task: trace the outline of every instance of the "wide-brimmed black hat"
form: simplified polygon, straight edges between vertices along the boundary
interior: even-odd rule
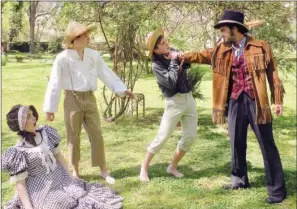
[[[228,24],[235,24],[241,27],[244,31],[244,33],[248,32],[249,30],[244,23],[244,14],[240,12],[231,10],[226,10],[221,18],[221,19],[214,27],[215,29],[219,29],[222,26]]]

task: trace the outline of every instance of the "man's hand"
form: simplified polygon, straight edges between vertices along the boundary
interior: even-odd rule
[[[134,95],[130,90],[126,90],[124,93],[130,97],[131,99],[135,99],[135,97]]]
[[[277,116],[278,116],[282,115],[283,109],[283,105],[281,104],[275,104],[275,112]]]
[[[185,58],[185,52],[180,52],[178,58],[180,60],[184,60]]]
[[[172,51],[171,50],[169,54],[164,56],[166,59],[178,59],[179,57],[182,53],[180,52]]]
[[[54,121],[55,116],[54,113],[46,112],[46,119],[49,121]]]

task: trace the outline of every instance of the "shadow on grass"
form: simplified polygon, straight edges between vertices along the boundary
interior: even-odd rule
[[[137,123],[135,114],[135,112],[133,117],[130,116],[132,115],[127,115],[123,117],[122,117],[116,122],[119,123],[124,122],[124,126],[125,125],[131,126],[131,120],[133,123],[133,125],[137,125],[139,127],[144,127],[148,125],[156,124],[160,123],[164,110],[164,108],[146,108],[145,113],[145,117],[143,117],[142,113],[142,109],[139,113],[138,119],[138,123]],[[130,121],[127,123],[125,122]]]
[[[230,177],[230,161],[220,166],[212,167],[197,171],[186,165],[180,165],[179,170],[184,173],[185,177],[181,179],[198,179],[207,177],[220,176],[225,176]],[[151,180],[155,179],[153,178],[166,177],[176,179],[176,178],[166,172],[168,164],[166,163],[157,163],[150,166],[149,171],[149,175]],[[265,180],[265,173],[264,168],[252,167],[248,161],[248,172],[254,172],[258,174],[256,178],[252,181],[250,183],[251,188],[257,188],[266,187]],[[284,172],[288,195],[296,195],[296,171],[287,169],[284,169]],[[111,173],[116,179],[121,179],[129,177],[138,177],[140,170],[140,165],[128,168],[116,170]],[[97,177],[91,175],[86,177],[87,180],[93,180]]]
[[[273,123],[273,128],[275,132],[277,132],[277,134],[275,134],[274,138],[280,134],[278,133],[285,133],[285,135],[292,137],[292,139],[296,138],[296,126],[297,128],[296,119],[296,109],[286,108],[285,113],[289,113],[288,115],[286,114],[280,117],[274,118]],[[279,131],[275,131],[275,130],[279,130]]]
[[[199,108],[199,119],[198,124],[199,128],[198,133],[198,138],[211,141],[219,140],[214,149],[219,149],[220,151],[217,155],[213,156],[214,150],[201,150],[198,152],[205,152],[206,155],[218,162],[224,162],[224,160],[220,153],[230,150],[229,138],[227,134],[227,129],[223,132],[217,132],[216,127],[211,120],[210,109]],[[205,177],[219,176],[222,175],[228,177],[230,176],[230,162],[227,162],[219,166],[206,168],[207,169],[195,171],[190,166],[184,165],[180,165],[179,168],[185,175],[185,179],[197,179]],[[279,118],[275,118],[273,122],[274,132],[278,133],[285,130],[286,135],[292,137],[296,138],[296,125],[295,110],[287,108],[285,116]],[[159,125],[163,112],[163,108],[148,108],[146,118],[138,123],[135,127],[137,129],[142,128],[146,128],[150,125]],[[253,167],[249,161],[248,164],[248,171],[251,172],[257,173],[256,177],[250,182],[252,188],[266,187],[265,182],[265,172],[264,168]],[[288,195],[296,194],[296,171],[284,168],[284,172],[288,193]],[[112,174],[115,178],[120,179],[128,177],[135,177],[139,175],[140,165],[132,167],[113,171]],[[150,170],[150,178],[152,179],[160,177],[168,176],[168,178],[174,178],[165,172],[168,164],[164,163],[159,163],[151,165]],[[124,126],[131,127],[131,124],[125,122]],[[195,163],[195,160],[190,162]]]
[[[297,193],[296,188],[297,188],[296,179],[296,169],[295,171],[293,170],[284,169],[284,173],[287,190],[288,195],[292,195]],[[255,181],[250,182],[250,186],[253,188],[265,187],[265,172],[264,168],[253,167],[248,170],[252,172],[257,172],[259,175],[253,180]]]
[[[159,125],[161,121],[164,110],[164,108],[146,108],[146,110],[145,117],[142,116],[142,112],[139,113],[138,123],[137,123],[135,115],[132,117],[129,115],[127,115],[118,119],[115,123],[124,127],[133,125],[137,126],[137,129],[142,128],[147,128],[147,126],[152,125]],[[203,108],[199,108],[198,111],[198,126],[203,126],[213,128],[217,127],[212,123],[211,119],[211,115],[203,113],[199,113],[209,109]]]

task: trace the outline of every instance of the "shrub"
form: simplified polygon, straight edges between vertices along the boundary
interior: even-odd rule
[[[204,73],[199,70],[199,66],[198,65],[194,66],[192,65],[188,72],[188,76],[190,84],[193,88],[192,90],[193,96],[196,99],[200,100],[204,100],[204,96],[203,95],[200,87],[202,79],[202,78],[204,75]]]
[[[63,37],[59,37],[54,40],[50,42],[49,43],[48,48],[48,52],[51,53],[55,54],[56,53],[60,52],[62,49],[61,42],[62,44]]]
[[[4,55],[6,54],[2,54],[1,57],[1,66],[6,66],[7,60],[6,56]]]
[[[23,62],[24,58],[20,56],[15,56],[16,62],[20,63]]]

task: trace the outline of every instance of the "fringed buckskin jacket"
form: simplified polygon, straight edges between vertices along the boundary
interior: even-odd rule
[[[272,116],[267,92],[266,77],[268,81],[271,93],[271,102],[277,104],[282,104],[285,91],[278,75],[275,62],[272,51],[268,43],[264,41],[254,39],[247,35],[247,42],[244,51],[244,55],[247,66],[247,70],[252,79],[253,89],[255,94],[256,110],[256,123],[261,124],[272,123]],[[189,52],[184,54],[185,62],[189,62],[212,65],[213,73],[213,112],[212,119],[215,124],[224,124],[228,101],[231,89],[232,77],[231,75],[232,71],[231,67],[234,53],[230,44],[226,43],[220,43],[217,47],[198,52]]]

